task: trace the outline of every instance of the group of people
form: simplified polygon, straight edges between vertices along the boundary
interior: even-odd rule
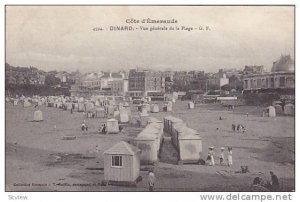
[[[267,181],[267,183],[264,182],[262,178],[258,177],[255,177],[253,181],[252,187],[255,188],[259,189],[257,190],[268,191],[280,191],[280,186],[278,178],[274,173],[275,172],[270,171],[271,181]]]
[[[208,155],[206,160],[207,160],[209,165],[212,166],[216,165],[215,164],[215,155],[214,148],[213,146],[209,148]],[[232,147],[228,147],[228,150],[226,154],[227,158],[227,164],[229,167],[233,164],[232,155]],[[225,165],[225,149],[226,148],[222,147],[220,149],[219,159],[220,161],[220,165]]]
[[[105,123],[103,124],[99,127],[98,133],[99,132],[101,134],[106,134],[107,132],[107,128]]]
[[[106,134],[107,132],[107,125],[104,123],[100,125],[98,131],[99,134]],[[84,119],[81,125],[81,130],[84,131],[88,131],[88,126],[85,120]],[[122,132],[123,128],[123,126],[121,125],[119,125],[119,132]]]
[[[84,120],[81,126],[81,130],[84,131],[88,131],[88,125],[87,125],[85,120]]]
[[[232,128],[233,132],[240,132],[245,133],[246,131],[246,130],[245,126],[244,126],[240,124],[234,125],[236,124],[232,124]]]

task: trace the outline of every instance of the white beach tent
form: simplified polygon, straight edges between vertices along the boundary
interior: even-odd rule
[[[91,102],[87,102],[86,104],[85,102],[85,111],[87,112],[93,110],[94,106],[95,105]]]
[[[31,105],[31,103],[29,101],[25,100],[23,104],[23,106],[24,108],[32,106]]]
[[[120,113],[119,109],[118,111],[117,109],[115,112],[114,110],[113,116],[115,119],[119,119]]]
[[[142,110],[142,114],[141,112],[140,115],[141,126],[145,127],[147,125],[148,121],[149,114],[147,112],[145,108],[143,108]]]
[[[95,106],[100,106],[100,103],[97,99],[95,102]]]
[[[279,104],[275,104],[274,106],[276,113],[276,115],[283,115],[283,109],[281,105]]]
[[[124,105],[121,101],[118,106],[119,111],[120,110],[123,109]]]
[[[123,123],[128,123],[129,121],[129,115],[127,110],[125,109],[120,109],[120,111],[118,112],[120,112],[119,116],[120,118],[120,122]]]
[[[108,105],[107,108],[107,114],[110,115],[114,115],[114,113],[115,107],[112,105]]]
[[[100,118],[104,118],[105,116],[105,112],[104,108],[99,108],[101,107],[97,108],[96,109],[96,117]]]
[[[119,129],[118,120],[114,119],[108,119],[107,122],[107,133],[110,134],[115,133],[119,133]]]
[[[285,115],[289,115],[294,116],[295,114],[295,106],[293,104],[289,103],[285,105],[284,108],[284,113]]]
[[[148,104],[144,104],[142,108],[143,111],[144,108],[148,111],[146,112],[150,112],[151,108],[150,110],[150,105]]]
[[[13,105],[16,106],[18,105],[18,100],[16,98],[13,102]]]
[[[136,146],[141,150],[140,159],[141,164],[152,164],[158,161],[157,142],[157,138],[155,135],[148,133],[142,131],[134,140]]]
[[[171,118],[168,123],[168,132],[172,135],[173,135],[175,131],[174,132],[173,126],[174,124],[181,123],[184,121],[180,119],[175,117],[171,117]]]
[[[85,105],[82,103],[78,103],[78,112],[84,112],[85,110]]]
[[[271,106],[270,105],[267,109],[268,113],[268,116],[271,117],[276,117],[276,112],[275,107]]]
[[[166,108],[167,106],[167,111],[170,112],[168,111],[172,111],[172,107],[173,105],[171,101],[168,102]]]
[[[158,113],[159,111],[159,106],[157,104],[153,104],[151,108],[151,112],[154,113]]]
[[[42,111],[38,110],[36,112],[35,110],[33,117],[33,121],[34,121],[38,122],[43,121],[43,115]]]
[[[194,109],[194,102],[191,102],[191,100],[188,104],[188,109]]]
[[[176,149],[178,146],[178,137],[187,127],[186,123],[182,122],[183,123],[177,123],[173,125],[173,129],[171,129],[175,132],[172,133],[171,139],[174,146]]]
[[[201,156],[202,150],[202,141],[201,137],[198,132],[197,132],[194,130],[189,128],[185,128],[185,129],[178,137],[178,148],[179,158],[179,162],[193,162],[197,163],[199,160]]]
[[[72,108],[72,103],[68,102],[66,104],[66,108],[67,110],[71,110]]]

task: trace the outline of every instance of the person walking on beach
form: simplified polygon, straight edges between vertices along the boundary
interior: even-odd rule
[[[228,155],[227,153],[228,165],[229,167],[232,166],[233,162],[232,157],[232,148],[230,147],[228,147]]]
[[[232,129],[234,133],[236,129],[236,125],[234,124],[232,124]]]
[[[149,190],[151,192],[155,191],[154,190],[154,186],[156,181],[156,178],[152,170],[149,170],[148,178]]]
[[[214,154],[214,147],[210,147],[208,153],[208,155],[207,160],[209,161],[209,165],[212,166],[216,165],[215,164],[214,157],[215,152]]]
[[[223,165],[225,157],[224,151],[224,147],[221,147],[220,160],[220,165]]]

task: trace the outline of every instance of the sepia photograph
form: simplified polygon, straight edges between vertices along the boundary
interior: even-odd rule
[[[295,5],[99,5],[5,5],[5,98],[5,192],[295,192]]]

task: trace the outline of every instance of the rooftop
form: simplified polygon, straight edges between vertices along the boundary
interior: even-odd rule
[[[271,72],[293,72],[295,71],[295,67],[294,60],[289,56],[291,55],[285,55],[287,56],[281,55],[280,59],[274,62],[272,67]]]

